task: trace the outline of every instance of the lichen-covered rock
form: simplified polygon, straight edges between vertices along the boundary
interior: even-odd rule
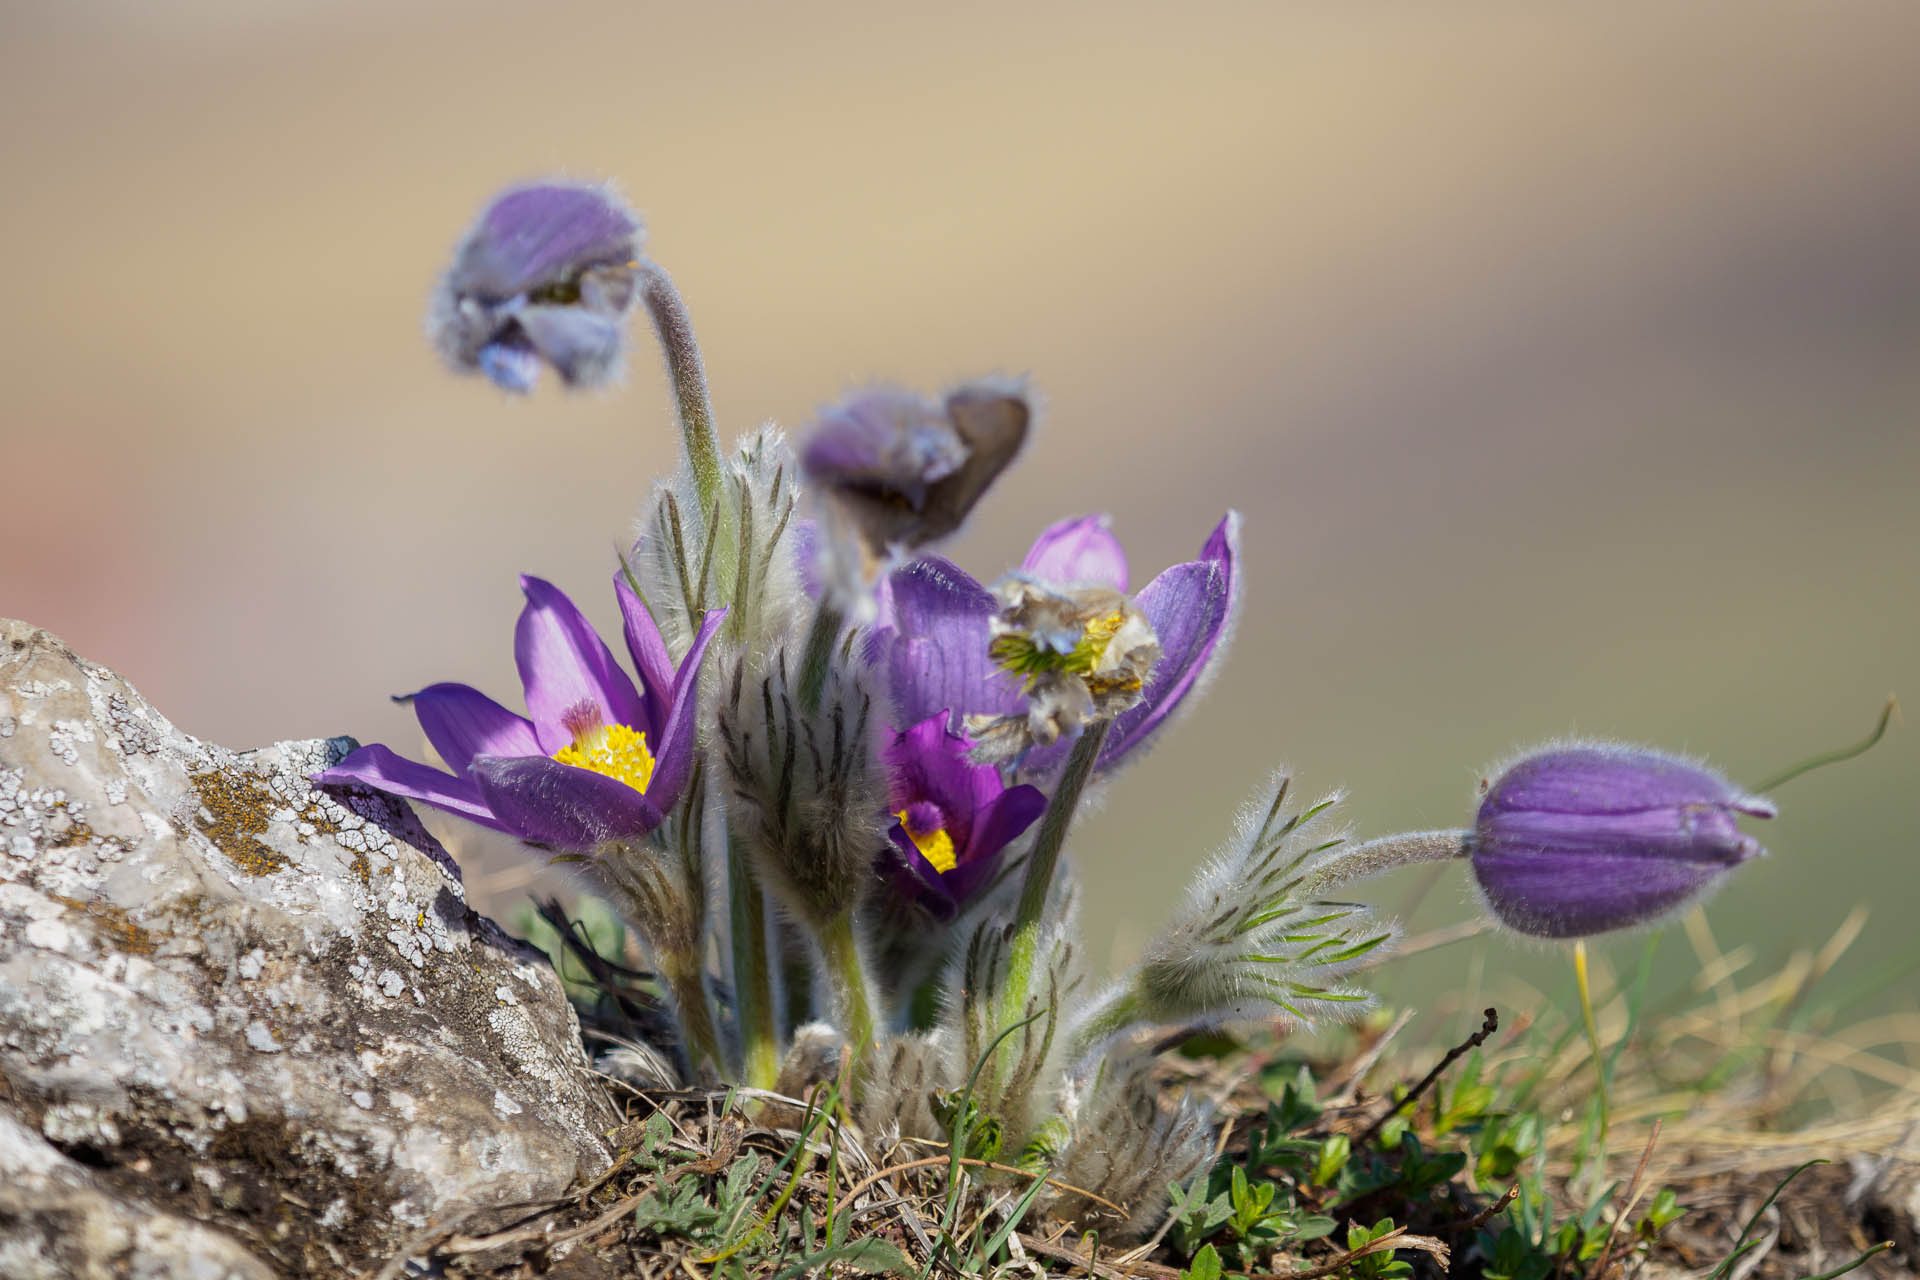
[[[614,1112],[588,1071],[571,1008],[543,958],[467,908],[453,863],[404,806],[372,793],[320,792],[305,779],[352,748],[350,739],[293,743],[237,754],[177,731],[113,673],[80,659],[44,630],[0,620],[0,1275],[208,1275],[335,1274],[377,1266],[424,1226],[477,1210],[557,1196],[606,1167]]]

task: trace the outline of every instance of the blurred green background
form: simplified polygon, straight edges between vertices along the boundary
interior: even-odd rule
[[[1481,767],[1520,745],[1577,731],[1701,752],[1743,780],[1864,733],[1889,689],[1920,699],[1920,149],[1920,5],[1885,3],[1249,5],[695,5],[336,0],[9,3],[0,18],[2,456],[0,604],[122,672],[189,732],[237,746],[343,732],[412,749],[417,732],[386,694],[460,678],[511,698],[516,571],[551,576],[609,622],[612,550],[676,443],[664,381],[645,347],[623,392],[519,401],[441,372],[419,333],[426,290],[479,203],[508,179],[613,175],[649,218],[653,250],[688,294],[728,435],[770,418],[794,426],[850,386],[881,377],[928,388],[985,370],[1029,371],[1047,403],[1039,434],[953,552],[989,578],[1056,515],[1110,510],[1143,579],[1195,549],[1226,506],[1246,513],[1246,613],[1214,692],[1114,789],[1078,841],[1095,957],[1125,959],[1267,770],[1290,763],[1308,788],[1348,786],[1362,833],[1465,822]],[[1711,906],[1720,945],[1752,951],[1745,979],[1826,938],[1857,903],[1872,915],[1836,977],[1885,1011],[1916,1010],[1920,758],[1911,728],[1862,761],[1793,783],[1762,835],[1773,857],[1741,872]],[[1560,952],[1481,939],[1398,966],[1388,987],[1429,1001],[1479,973],[1568,988]],[[1466,917],[1470,894],[1454,873],[1428,893],[1416,929]],[[481,857],[476,896],[504,915],[518,893],[495,852]],[[1673,981],[1695,967],[1678,928],[1661,945]]]

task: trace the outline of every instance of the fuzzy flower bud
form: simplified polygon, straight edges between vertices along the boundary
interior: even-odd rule
[[[1162,650],[1152,624],[1138,606],[1123,593],[1104,586],[1058,587],[1013,573],[995,589],[1002,608],[990,622],[989,656],[1001,669],[1024,680],[1024,714],[970,717],[968,727],[986,761],[1012,759],[1032,748],[1072,739],[1090,725],[1108,721],[1136,706]]]
[[[1377,921],[1364,905],[1318,899],[1311,886],[1345,845],[1344,832],[1329,828],[1338,797],[1330,796],[1302,810],[1288,810],[1289,778],[1277,778],[1270,802],[1242,811],[1237,841],[1205,867],[1171,922],[1148,947],[1129,981],[1084,1012],[1077,1033],[1090,1046],[1135,1021],[1151,1024],[1232,1020],[1283,1014],[1304,1024],[1355,1016],[1372,1001],[1366,992],[1343,985],[1339,979],[1394,936],[1392,927]]]
[[[754,675],[746,658],[736,660],[718,710],[717,728],[741,834],[768,886],[787,908],[816,929],[850,912],[874,886],[876,856],[889,843],[884,821],[887,781],[876,754],[874,702],[858,671],[848,664],[833,664],[817,712],[803,710],[783,650],[776,650],[763,674]]]
[[[459,372],[481,372],[503,389],[523,393],[533,390],[543,360],[571,387],[587,388],[606,383],[620,368],[625,319],[639,296],[637,278],[643,229],[637,217],[604,186],[566,182],[542,182],[511,188],[494,199],[458,247],[453,262],[434,292],[427,320],[428,333],[447,362]]]
[[[862,392],[823,412],[804,449],[801,461],[809,479],[851,517],[874,555],[893,547],[914,548],[952,533],[1024,443],[1032,414],[1024,392],[1013,386],[982,384],[960,388],[938,403],[899,388],[881,387]]]
[[[1644,748],[1599,744],[1551,748],[1528,756],[1506,769],[1486,791],[1469,846],[1473,872],[1489,912],[1513,930],[1541,937],[1580,937],[1643,923],[1682,908],[1740,863],[1764,852],[1758,842],[1738,831],[1737,816],[1773,817],[1774,807],[1697,764]]]

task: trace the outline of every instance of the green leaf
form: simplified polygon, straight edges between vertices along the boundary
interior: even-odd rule
[[[1193,1258],[1191,1265],[1181,1273],[1184,1280],[1220,1280],[1224,1272],[1224,1267],[1217,1251],[1213,1245],[1207,1244]]]
[[[1351,1155],[1351,1140],[1348,1134],[1340,1133],[1330,1137],[1322,1143],[1316,1157],[1313,1176],[1314,1184],[1323,1187],[1330,1185],[1347,1163]]]
[[[906,1275],[914,1272],[913,1264],[893,1243],[882,1239],[870,1237],[846,1242],[804,1257],[779,1273],[775,1280],[793,1280],[804,1275],[822,1273],[831,1265],[842,1266],[859,1275],[891,1274]]]

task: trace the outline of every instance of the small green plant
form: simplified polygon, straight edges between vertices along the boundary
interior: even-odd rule
[[[1358,1280],[1394,1280],[1411,1274],[1411,1264],[1395,1256],[1393,1251],[1383,1249],[1354,1259],[1348,1266],[1348,1274]],[[1346,1237],[1347,1249],[1351,1252],[1357,1251],[1393,1233],[1396,1228],[1391,1218],[1380,1220],[1370,1228],[1354,1225],[1349,1227]]]

